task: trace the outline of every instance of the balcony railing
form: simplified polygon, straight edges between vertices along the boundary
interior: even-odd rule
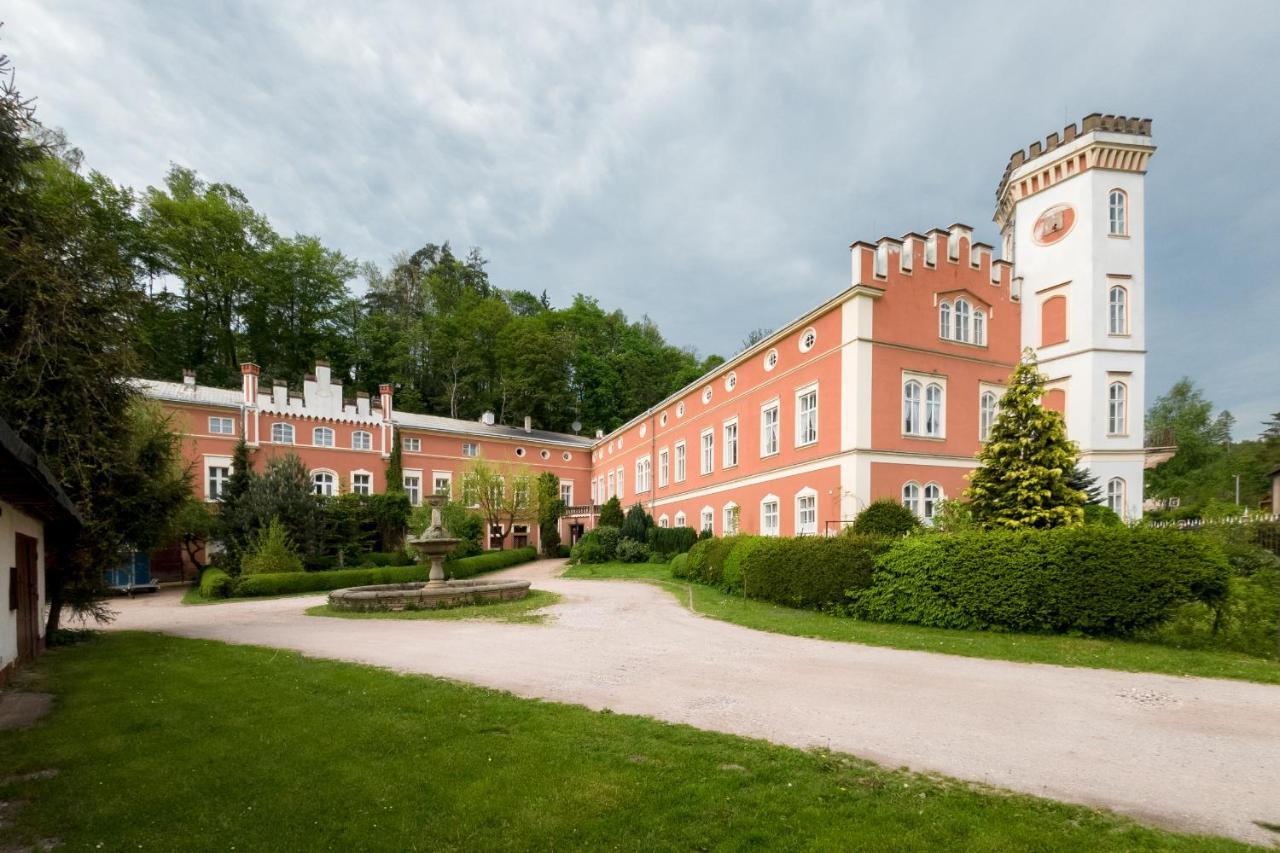
[[[585,505],[571,505],[566,507],[565,512],[565,517],[576,517],[595,516],[599,514],[600,510],[600,505],[589,504]]]

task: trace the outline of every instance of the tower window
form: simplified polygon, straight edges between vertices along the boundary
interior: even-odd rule
[[[954,323],[954,339],[963,342],[968,342],[970,338],[970,305],[965,299],[960,299],[955,302]]]
[[[1109,334],[1114,335],[1123,335],[1128,333],[1127,290],[1122,286],[1113,286],[1109,292]]]
[[[1106,505],[1113,511],[1122,517],[1125,517],[1125,497],[1126,485],[1124,479],[1116,477],[1108,481],[1106,492]]]
[[[986,322],[985,313],[981,310],[975,310],[973,314],[973,335],[972,342],[977,345],[985,345],[986,341]]]
[[[940,305],[939,314],[940,312],[940,329],[939,334],[942,339],[950,339],[952,335],[951,316],[951,303],[943,301]]]
[[[1127,236],[1127,197],[1124,191],[1117,189],[1112,189],[1109,194],[1108,204],[1109,214],[1109,234],[1113,236]]]
[[[1123,382],[1114,382],[1109,385],[1108,392],[1108,435],[1124,435],[1127,430],[1126,399],[1127,395],[1127,389]]]
[[[998,402],[996,394],[987,390],[980,396],[980,422],[979,437],[981,441],[988,441],[997,416]]]

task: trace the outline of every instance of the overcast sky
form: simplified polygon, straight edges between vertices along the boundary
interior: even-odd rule
[[[174,3],[5,0],[0,43],[44,123],[64,128],[92,167],[136,188],[159,183],[171,161],[240,187],[280,231],[310,233],[351,256],[384,264],[394,252],[434,241],[482,248],[497,286],[547,292],[558,306],[580,291],[636,317],[646,313],[678,345],[729,355],[752,327],[778,327],[848,285],[848,243],[965,221],[998,246],[991,218],[994,190],[1010,153],[1092,111],[1152,117],[1157,147],[1147,180],[1148,403],[1185,373],[1239,418],[1238,436],[1253,436],[1266,413],[1280,410],[1279,166],[1280,3],[1008,3],[626,4],[590,7],[585,3]]]

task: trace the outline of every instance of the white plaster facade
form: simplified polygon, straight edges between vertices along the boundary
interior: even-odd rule
[[[9,593],[13,580],[12,575],[18,562],[16,545],[18,534],[34,538],[37,543],[38,612],[42,617],[46,603],[44,570],[46,548],[44,523],[11,503],[0,499],[0,597],[0,646],[0,672],[16,662],[18,655],[18,611],[9,608]],[[40,638],[44,637],[45,628],[44,619],[40,617],[37,621]]]

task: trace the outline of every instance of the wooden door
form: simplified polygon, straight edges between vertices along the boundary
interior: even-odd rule
[[[39,628],[38,545],[36,538],[16,533],[16,564],[11,582],[13,586],[12,602],[17,606],[18,662],[25,662],[33,659],[38,649],[39,641]]]

